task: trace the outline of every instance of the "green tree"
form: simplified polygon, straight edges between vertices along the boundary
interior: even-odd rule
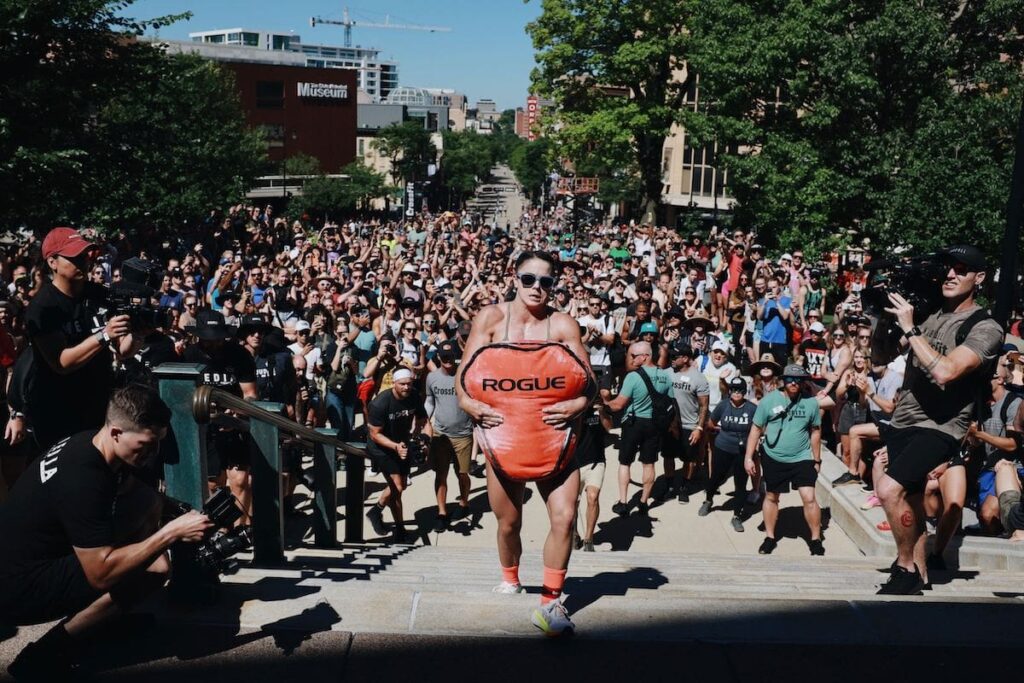
[[[545,181],[553,167],[550,159],[551,143],[549,139],[543,137],[531,142],[521,141],[512,151],[509,161],[509,165],[517,179],[532,199],[536,200],[542,191]]]
[[[288,157],[284,161],[284,171],[286,175],[291,176],[316,175],[320,174],[320,161],[314,156],[301,152]]]
[[[212,207],[221,207],[241,198],[263,166],[265,146],[258,134],[246,126],[237,97],[234,76],[218,64],[194,55],[166,55],[153,50],[138,59],[133,80],[98,112],[95,123],[97,144],[90,161],[98,171],[84,181],[91,200],[83,212],[83,219],[102,228],[132,229],[148,225],[170,228],[205,214]]]
[[[1012,133],[1022,90],[1019,4],[1002,0],[974,3],[946,0],[924,4],[826,0],[710,0],[694,5],[690,64],[700,75],[702,109],[686,117],[686,124],[697,143],[718,139],[729,152],[721,157],[737,201],[736,223],[758,229],[783,247],[832,248],[854,239],[870,238],[877,247],[912,246],[925,248],[968,236],[992,252],[1003,225],[1013,147]]]
[[[419,123],[414,121],[409,121],[382,128],[372,144],[379,153],[391,161],[393,181],[397,186],[403,181],[421,180],[426,177],[427,165],[435,160],[437,151],[430,137],[430,133]]]
[[[488,177],[494,164],[495,147],[489,136],[479,135],[475,130],[455,132],[448,131],[443,134],[443,151],[441,161],[441,179],[445,186],[456,192],[461,199],[473,192],[481,179]]]
[[[543,0],[541,17],[526,27],[533,40],[538,66],[531,76],[536,93],[554,98],[558,105],[557,120],[561,127],[554,135],[562,156],[577,162],[593,159],[596,166],[617,171],[634,167],[639,174],[641,195],[649,221],[658,213],[662,187],[661,163],[663,146],[672,124],[678,120],[690,75],[682,73],[688,42],[687,20],[689,3],[678,0],[647,0],[639,3],[620,0]]]
[[[289,208],[294,216],[308,215],[335,219],[339,219],[357,209],[364,208],[369,200],[386,196],[388,192],[383,175],[372,170],[357,160],[347,165],[341,170],[341,174],[348,177],[341,178],[322,175],[306,180],[303,186],[302,195],[293,199]]]

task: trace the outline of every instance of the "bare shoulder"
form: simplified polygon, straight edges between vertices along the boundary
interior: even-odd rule
[[[566,313],[557,311],[551,312],[551,339],[557,341],[580,341],[580,336],[579,325],[577,321]]]
[[[489,305],[481,309],[473,319],[472,326],[472,333],[483,335],[486,339],[490,340],[494,337],[494,332],[499,326],[504,324],[507,312],[501,305],[496,304],[494,305]]]

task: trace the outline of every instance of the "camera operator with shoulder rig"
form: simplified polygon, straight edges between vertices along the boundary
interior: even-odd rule
[[[170,567],[167,549],[177,541],[199,542],[211,527],[208,517],[197,512],[187,513],[160,527],[164,498],[134,477],[134,471],[156,452],[167,430],[171,413],[153,388],[134,385],[116,390],[105,405],[105,423],[100,430],[83,431],[58,442],[15,484],[10,498],[0,509],[0,614],[18,624],[38,623],[59,618],[63,619],[39,640],[28,645],[9,666],[10,673],[19,680],[70,681],[85,637],[103,623],[115,618],[166,583]]]
[[[129,315],[114,315],[107,320],[97,319],[107,302],[108,292],[103,285],[86,281],[91,261],[99,251],[98,247],[85,239],[73,228],[59,227],[49,231],[42,244],[42,253],[52,273],[52,280],[45,282],[28,307],[26,318],[28,335],[31,345],[31,370],[25,373],[25,386],[18,388],[24,398],[25,412],[40,450],[45,450],[61,439],[85,429],[101,427],[104,419],[104,407],[114,385],[113,354],[128,356],[132,351],[131,323]]]
[[[902,333],[902,344],[910,349],[903,392],[895,406],[890,429],[881,433],[888,452],[888,469],[874,479],[876,494],[882,502],[899,554],[888,581],[878,593],[895,595],[917,594],[926,583],[924,489],[930,473],[948,463],[956,464],[962,442],[976,416],[975,411],[980,387],[988,388],[993,361],[997,356],[1003,341],[1002,327],[975,304],[975,296],[986,277],[986,264],[983,254],[976,247],[960,245],[945,249],[936,257],[933,271],[941,287],[941,306],[917,324],[914,305],[891,287],[886,291],[890,306],[885,309]]]

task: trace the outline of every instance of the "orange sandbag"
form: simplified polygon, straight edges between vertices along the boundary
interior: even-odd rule
[[[525,342],[498,342],[483,346],[463,363],[461,382],[466,395],[489,405],[502,415],[504,422],[497,427],[485,429],[477,427],[476,433],[481,449],[494,468],[510,479],[520,481],[533,481],[547,478],[561,472],[574,453],[579,437],[579,421],[568,429],[558,429],[543,422],[543,409],[556,403],[580,397],[586,393],[589,380],[588,366],[563,344],[556,342]]]

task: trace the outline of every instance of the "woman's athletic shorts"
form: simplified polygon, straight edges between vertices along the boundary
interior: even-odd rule
[[[602,487],[606,469],[606,462],[602,461],[580,465],[579,467],[581,482],[581,489],[591,487],[600,491]]]

